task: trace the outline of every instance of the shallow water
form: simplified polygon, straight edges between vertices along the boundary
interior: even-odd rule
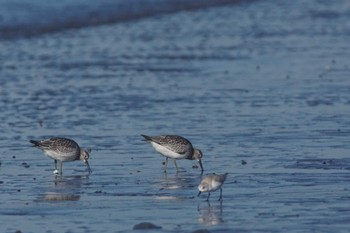
[[[129,232],[137,223],[150,222],[163,228],[157,232],[190,232],[200,229],[207,229],[211,232],[293,232],[348,232],[350,219],[349,194],[350,163],[349,154],[350,81],[349,76],[349,2],[345,1],[299,1],[259,1],[153,17],[122,23],[61,32],[37,37],[3,41],[0,45],[0,110],[0,175],[0,232]],[[223,203],[217,202],[219,192],[212,193],[210,203],[205,202],[206,194],[197,199],[197,186],[201,178],[200,171],[191,167],[197,163],[190,161],[179,161],[180,172],[176,174],[173,164],[169,163],[168,173],[164,175],[161,157],[141,138],[140,133],[152,135],[169,133],[183,135],[204,152],[204,174],[230,172],[223,189]],[[31,146],[28,140],[46,138],[52,136],[63,136],[75,139],[81,146],[92,148],[90,164],[93,172],[89,177],[82,162],[65,163],[63,167],[64,175],[58,178],[53,175],[53,161]]]

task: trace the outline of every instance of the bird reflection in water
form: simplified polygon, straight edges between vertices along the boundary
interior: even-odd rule
[[[186,182],[188,181],[184,178],[179,177],[178,173],[177,175],[176,173],[175,177],[172,177],[168,176],[165,172],[164,177],[164,178],[160,180],[161,182],[162,188],[160,189],[164,190],[168,190],[179,189],[185,187],[186,187]]]
[[[181,191],[181,190],[194,187],[197,183],[196,184],[196,179],[194,179],[193,175],[183,175],[177,174],[173,175],[169,175],[166,173],[164,173],[164,177],[156,181],[155,184],[159,188],[160,192],[158,194],[156,198],[158,200],[177,200],[192,199],[195,197],[183,196],[184,192]],[[197,174],[194,176],[196,177],[199,175]]]
[[[199,215],[198,219],[199,223],[203,224],[204,225],[216,225],[224,222],[223,217],[223,209],[222,202],[218,202],[217,204],[211,205],[210,202],[206,202],[208,203],[202,203],[198,205],[198,209]]]
[[[67,194],[56,192],[46,192],[42,198],[43,201],[76,201],[80,199],[80,196],[78,195]]]
[[[56,176],[54,182],[54,187],[52,188],[41,196],[40,200],[45,201],[76,201],[80,199],[80,195],[79,195],[82,183],[82,181],[88,176]]]

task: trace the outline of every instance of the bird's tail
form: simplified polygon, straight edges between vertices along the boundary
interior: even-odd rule
[[[144,137],[145,141],[152,141],[151,137],[150,137],[146,135],[141,134],[142,137]]]
[[[226,180],[227,176],[229,173],[225,173],[225,174],[220,175],[223,182]]]
[[[38,147],[39,145],[39,141],[32,140],[28,141],[33,144],[34,147]]]

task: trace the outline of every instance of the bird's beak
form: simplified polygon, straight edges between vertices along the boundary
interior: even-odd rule
[[[200,196],[201,192],[200,190],[197,196],[198,198]]]
[[[199,160],[198,161],[201,168],[202,173],[204,171],[203,167],[202,162],[203,161]]]
[[[85,165],[87,166],[89,174],[90,173],[92,173],[92,171],[89,165],[88,160],[84,160]]]

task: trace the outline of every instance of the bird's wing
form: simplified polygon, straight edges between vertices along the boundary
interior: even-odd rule
[[[215,175],[214,180],[218,182],[222,183],[226,180],[227,174],[228,173],[221,175]]]
[[[191,143],[186,139],[180,136],[174,135],[168,135],[152,136],[142,135],[145,139],[147,141],[151,141],[160,145],[167,148],[168,149],[180,154],[184,154],[188,151],[189,147],[192,147]]]
[[[78,146],[76,142],[72,140],[64,138],[49,138],[51,139],[44,140],[39,142],[38,144],[40,148],[50,150],[65,152],[69,152],[70,151],[77,148]]]

